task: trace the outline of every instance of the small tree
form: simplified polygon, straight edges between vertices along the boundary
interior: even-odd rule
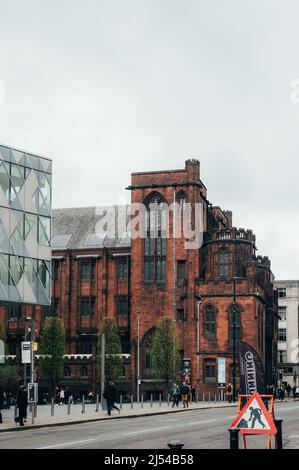
[[[115,319],[110,317],[106,317],[103,321],[100,329],[100,333],[98,341],[98,357],[97,361],[99,371],[100,370],[101,364],[101,340],[102,334],[105,334],[105,376],[106,380],[110,380],[114,379],[119,376],[123,374],[123,361],[121,356],[122,352],[122,347],[117,325]]]
[[[180,357],[175,324],[168,316],[164,316],[160,320],[154,334],[152,349],[152,367],[154,372],[157,377],[165,380],[167,384],[167,388],[169,389],[169,382],[176,379],[180,365]]]
[[[8,354],[8,349],[6,339],[6,330],[4,322],[0,322],[0,385],[6,390],[14,390],[17,386],[19,382],[19,378],[18,367],[14,365],[5,364],[5,355]]]
[[[65,330],[60,319],[53,317],[46,318],[45,326],[42,331],[40,345],[40,354],[45,357],[40,358],[40,362],[39,363],[42,377],[48,381],[52,395],[54,394],[55,388],[63,376],[63,372],[65,348]]]

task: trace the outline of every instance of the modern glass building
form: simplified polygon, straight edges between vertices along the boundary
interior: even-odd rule
[[[18,302],[33,304],[50,305],[51,254],[51,182],[52,164],[51,160],[0,145],[0,302]]]

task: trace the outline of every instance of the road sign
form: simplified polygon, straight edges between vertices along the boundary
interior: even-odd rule
[[[277,432],[273,419],[269,412],[267,410],[264,404],[260,395],[256,393],[250,396],[249,400],[245,406],[241,409],[237,417],[232,424],[230,428],[236,428],[240,429],[240,434],[276,434]]]
[[[31,343],[27,341],[21,343],[21,350],[22,362],[23,364],[27,364],[31,363]]]
[[[31,403],[37,403],[38,401],[38,384],[36,383],[28,383],[28,402]]]

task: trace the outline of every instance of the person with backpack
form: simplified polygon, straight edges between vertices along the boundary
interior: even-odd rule
[[[183,382],[183,387],[182,385],[181,393],[182,397],[183,405],[184,408],[189,407],[188,400],[189,402],[189,386],[185,383],[187,382]]]
[[[177,407],[179,406],[180,394],[180,390],[177,384],[175,383],[174,382],[170,392],[170,396],[173,403],[172,408],[176,405]]]

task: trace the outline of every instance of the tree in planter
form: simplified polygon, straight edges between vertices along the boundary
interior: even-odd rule
[[[5,364],[5,358],[4,356],[2,364],[0,360],[0,385],[6,390],[14,390],[17,388],[19,381],[19,376],[18,367],[13,365]],[[0,354],[2,355],[8,354],[8,349],[6,341],[6,333],[5,324],[2,322],[0,322],[0,339],[3,343],[4,347],[0,349]]]
[[[66,346],[65,330],[61,320],[55,317],[50,317],[46,319],[45,326],[42,330],[40,344],[40,355],[42,356],[39,361],[41,376],[48,381],[52,396],[54,396],[55,388],[63,376],[64,357]]]
[[[105,334],[105,377],[107,381],[112,380],[122,375],[123,375],[123,361],[121,356],[122,352],[122,347],[117,325],[115,319],[110,317],[106,317],[103,321],[101,326],[100,331],[98,342],[98,354],[97,361],[98,369],[100,372],[101,364],[101,340],[102,334]]]
[[[152,368],[154,373],[157,377],[166,381],[167,389],[169,389],[170,381],[176,380],[180,366],[180,357],[178,341],[177,342],[176,327],[172,319],[167,316],[165,316],[160,319],[154,334],[152,348]]]

